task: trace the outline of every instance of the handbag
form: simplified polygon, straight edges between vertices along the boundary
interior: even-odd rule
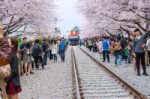
[[[0,79],[4,79],[10,76],[11,72],[11,68],[9,64],[8,65],[2,66],[0,68]]]
[[[11,59],[11,49],[9,45],[9,41],[5,39],[0,39],[0,66],[4,66],[8,64],[9,64],[9,63]]]

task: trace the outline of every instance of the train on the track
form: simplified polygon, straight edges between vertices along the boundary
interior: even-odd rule
[[[80,40],[80,38],[79,33],[74,31],[75,32],[71,32],[68,37],[69,43],[71,45],[75,46],[79,44]]]

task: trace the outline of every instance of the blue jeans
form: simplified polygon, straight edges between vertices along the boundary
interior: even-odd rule
[[[105,58],[107,58],[107,61],[110,62],[109,51],[110,50],[104,50],[103,53],[103,62],[105,62]]]
[[[122,63],[122,56],[118,54],[119,55],[115,55],[115,64],[117,65],[121,65]]]
[[[57,61],[57,54],[53,54],[54,61],[58,62]]]
[[[60,50],[61,61],[65,61],[65,50]]]

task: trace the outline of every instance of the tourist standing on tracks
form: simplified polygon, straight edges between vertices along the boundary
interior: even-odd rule
[[[42,54],[43,54],[43,50],[41,45],[39,44],[39,40],[37,39],[36,38],[35,43],[32,49],[32,54],[34,58],[36,68],[39,69],[39,64],[38,63],[40,62],[42,66],[43,70],[44,68],[44,64]]]
[[[61,58],[61,62],[64,62],[65,60],[65,54],[66,44],[65,46],[64,38],[62,38],[59,46],[59,50]]]
[[[105,58],[107,58],[107,61],[110,62],[110,56],[109,58],[110,48],[110,40],[106,37],[105,36],[102,44],[103,54],[103,62],[105,62]]]
[[[20,65],[21,73],[22,74],[24,74],[24,67],[26,63],[25,59],[26,61],[27,52],[26,54],[27,50],[26,46],[27,42],[27,37],[24,37],[23,40],[22,44],[19,46],[20,53],[20,57],[21,61],[20,63],[21,67]]]
[[[145,59],[145,50],[144,52],[145,46],[145,41],[147,34],[150,34],[148,33],[147,33],[141,36],[140,34],[141,34],[140,30],[138,29],[137,29],[134,31],[136,35],[136,37],[133,42],[133,47],[135,54],[136,59],[136,63],[137,75],[140,76],[141,75],[140,72],[140,61],[143,69],[143,75],[148,76],[147,71],[146,73]]]
[[[8,95],[9,99],[19,99],[18,96],[18,92],[19,94],[22,90],[20,84],[19,68],[19,63],[18,65],[19,61],[18,56],[18,41],[15,39],[11,39],[11,43],[12,53],[12,58],[10,63],[11,69],[11,75],[5,79],[6,84],[7,82],[6,91]]]
[[[47,61],[48,51],[48,43],[45,38],[44,40],[43,38],[42,46],[42,50],[43,48],[44,55],[43,59],[44,65],[47,65]]]
[[[52,51],[54,62],[57,62],[57,56],[58,50],[58,46],[56,41],[54,41],[52,45]]]

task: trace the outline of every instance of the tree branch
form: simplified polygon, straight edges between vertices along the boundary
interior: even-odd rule
[[[145,32],[148,30],[144,28],[139,22],[135,22],[136,25]]]
[[[9,24],[9,26],[7,30],[5,30],[4,35],[5,36],[6,36],[11,33],[9,32],[12,31],[12,30],[18,28],[16,27],[20,27],[20,25],[23,20],[23,18],[21,18],[15,22],[11,22],[11,24]],[[21,24],[21,26],[22,26],[22,25]]]
[[[121,26],[120,25],[120,29],[128,33],[128,34],[132,31],[128,31],[130,30],[124,28]]]

